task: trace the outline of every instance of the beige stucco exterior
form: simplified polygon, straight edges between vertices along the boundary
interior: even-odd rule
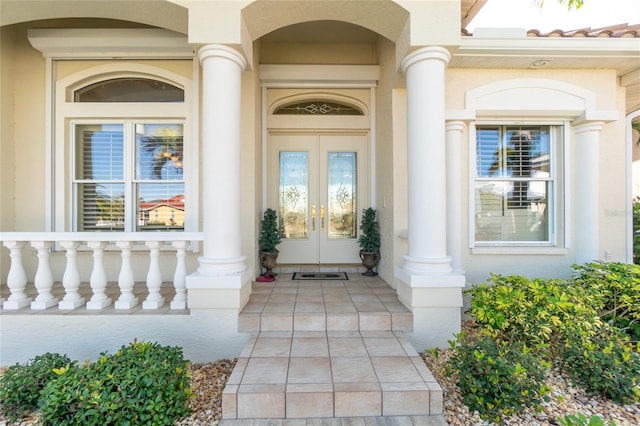
[[[378,271],[416,314],[416,327],[428,322],[427,331],[416,330],[416,344],[424,344],[427,332],[439,335],[437,344],[453,330],[433,330],[433,323],[459,322],[461,289],[455,284],[425,290],[424,282],[439,282],[438,274],[406,283],[402,270],[410,245],[408,183],[413,179],[407,156],[410,136],[407,100],[407,78],[401,64],[409,53],[432,47],[445,48],[452,57],[445,68],[444,120],[462,123],[459,179],[460,193],[448,193],[461,213],[461,223],[447,223],[444,231],[459,230],[458,253],[449,253],[462,268],[451,281],[468,287],[485,280],[490,273],[559,277],[569,276],[572,264],[583,260],[577,246],[595,241],[597,259],[630,262],[631,152],[627,117],[638,105],[626,93],[637,93],[639,82],[622,77],[639,72],[639,38],[599,39],[572,50],[571,41],[512,36],[482,39],[482,48],[476,47],[477,37],[461,35],[461,0],[389,1],[127,1],[115,8],[106,1],[0,1],[0,88],[0,231],[5,234],[16,232],[72,232],[70,191],[58,182],[69,178],[71,151],[59,135],[68,135],[68,123],[56,106],[56,84],[105,65],[149,66],[188,81],[189,95],[183,119],[191,131],[191,173],[184,181],[196,198],[184,208],[191,232],[202,232],[208,225],[209,212],[203,206],[212,186],[227,184],[226,180],[204,182],[205,157],[203,129],[211,119],[203,114],[204,100],[209,96],[198,53],[203,46],[220,45],[233,49],[248,64],[241,74],[239,145],[241,171],[238,184],[239,192],[240,245],[247,271],[237,276],[256,277],[259,273],[257,238],[263,209],[269,207],[265,189],[265,92],[270,86],[261,80],[262,65],[286,66],[294,74],[300,65],[324,67],[341,66],[352,71],[342,77],[278,81],[283,90],[316,87],[321,91],[339,94],[346,87],[366,92],[373,121],[369,129],[372,151],[371,195],[381,224],[383,257]],[[473,129],[476,122],[558,124],[566,127],[559,186],[557,239],[554,247],[474,247],[470,244]],[[114,51],[93,52],[81,42],[59,32],[56,47],[33,47],[28,30],[41,29],[92,29],[97,39],[102,29],[163,29],[184,44],[170,52],[137,46],[135,36]],[[596,231],[577,227],[586,220],[574,194],[583,177],[576,153],[581,150],[579,125],[598,124],[597,186],[591,195],[597,199]],[[231,309],[241,309],[251,291],[244,281],[237,290],[203,288],[199,280],[192,294],[193,309],[222,309],[227,300]],[[118,281],[120,252],[106,250],[105,261],[107,280]],[[208,239],[192,245],[186,259],[188,272],[196,272]],[[135,281],[144,281],[147,273],[147,251],[133,251]],[[63,276],[66,258],[59,246],[51,253],[50,264],[57,281]],[[377,67],[378,79],[370,87],[356,81],[359,67]],[[91,271],[91,251],[82,249],[78,255],[81,280],[88,281]],[[5,247],[0,248],[0,282],[6,299],[9,252]],[[160,264],[164,281],[171,280],[173,252],[162,251]],[[24,253],[24,266],[30,281],[37,271],[37,259]],[[514,57],[526,64],[554,56],[548,67],[513,66]],[[447,191],[447,186],[424,182],[424,198],[436,191]],[[601,59],[599,67],[580,66],[581,57],[585,63]],[[440,163],[434,164],[426,157],[423,167],[445,167]],[[473,56],[475,66],[464,63]],[[444,139],[424,143],[444,144]],[[504,93],[523,95],[522,100]],[[282,265],[289,270],[301,265]]]

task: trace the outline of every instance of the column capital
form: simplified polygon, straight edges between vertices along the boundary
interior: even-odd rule
[[[405,57],[401,66],[405,74],[409,68],[416,63],[426,60],[439,60],[443,62],[446,67],[451,58],[450,52],[445,48],[438,46],[428,46],[412,52]]]
[[[605,123],[601,121],[596,121],[592,122],[587,122],[574,126],[574,130],[576,134],[578,134],[586,132],[595,131],[600,132],[603,128]]]
[[[231,47],[219,44],[209,44],[211,45],[206,45],[199,49],[198,53],[198,57],[201,63],[210,58],[214,58],[215,57],[228,59],[240,66],[241,70],[245,70],[247,66],[247,62],[243,55],[235,49],[231,48]]]
[[[446,121],[445,125],[445,129],[447,132],[450,131],[456,131],[463,132],[466,127],[466,123],[463,121],[456,120],[454,121]]]

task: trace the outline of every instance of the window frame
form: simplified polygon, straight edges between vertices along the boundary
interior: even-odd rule
[[[71,196],[72,200],[71,225],[73,232],[78,232],[80,215],[78,188],[82,183],[103,182],[98,179],[94,180],[79,178],[77,171],[78,164],[77,157],[78,142],[76,138],[77,132],[77,126],[88,125],[122,125],[123,137],[123,179],[109,181],[109,183],[122,184],[124,188],[124,231],[108,229],[112,232],[150,232],[146,230],[137,230],[139,209],[136,201],[137,187],[146,184],[182,184],[186,193],[186,183],[185,176],[188,172],[188,164],[181,180],[161,180],[140,179],[136,175],[136,163],[137,159],[135,129],[137,125],[156,124],[178,124],[182,125],[184,145],[184,130],[186,126],[185,120],[173,120],[169,118],[159,118],[151,120],[140,120],[128,118],[123,120],[109,119],[104,120],[98,119],[93,120],[89,119],[75,120],[70,120],[71,168]],[[188,150],[183,145],[184,155],[188,155]],[[182,230],[172,230],[176,232],[185,232],[186,228]],[[159,212],[156,211],[156,219]]]
[[[566,254],[568,229],[567,223],[568,207],[569,203],[567,197],[569,193],[567,186],[569,170],[568,157],[568,147],[570,123],[566,121],[551,120],[547,121],[535,120],[530,121],[518,120],[479,120],[470,124],[469,141],[469,246],[473,254],[527,254],[531,253],[552,254]],[[548,194],[547,239],[543,241],[503,241],[499,240],[483,241],[476,240],[476,184],[481,181],[512,180],[505,177],[480,177],[477,168],[477,128],[485,126],[498,127],[503,133],[515,127],[548,127],[550,136],[550,177],[542,180],[549,182]]]
[[[57,60],[51,62],[51,73],[53,80],[52,140],[48,162],[50,166],[51,184],[48,188],[48,204],[50,210],[51,230],[55,232],[76,232],[77,221],[74,192],[75,172],[75,145],[75,123],[91,124],[122,123],[126,121],[134,123],[178,123],[183,125],[184,161],[187,165],[183,176],[185,203],[184,232],[197,232],[199,228],[199,147],[197,114],[198,105],[192,101],[197,92],[198,64],[191,58],[180,59],[191,63],[192,76],[179,75],[161,66],[165,64],[169,67],[171,60],[161,61],[155,66],[133,60],[113,61],[100,66],[88,61],[86,68],[55,81],[55,68]],[[132,76],[167,82],[184,90],[184,102],[73,102],[73,91],[98,81]],[[123,232],[136,232],[136,218],[132,215],[131,226]],[[192,243],[191,250],[197,250],[197,244]],[[135,153],[128,155],[131,162]],[[175,232],[174,229],[160,232]],[[131,149],[135,150],[135,143]],[[124,168],[130,170],[132,166]]]

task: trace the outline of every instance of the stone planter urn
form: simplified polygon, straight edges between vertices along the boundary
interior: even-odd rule
[[[376,276],[379,274],[373,270],[378,264],[381,257],[380,252],[368,252],[360,251],[359,254],[362,261],[363,266],[368,270],[361,275],[368,276]]]
[[[277,263],[278,252],[270,252],[260,251],[260,259],[262,268],[266,269],[266,272],[262,275],[273,274],[272,270],[276,267]]]

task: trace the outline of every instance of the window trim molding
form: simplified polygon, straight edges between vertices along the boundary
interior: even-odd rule
[[[197,115],[198,111],[194,97],[198,85],[188,78],[161,67],[125,61],[89,67],[56,81],[54,73],[55,63],[48,60],[50,76],[51,102],[47,103],[47,114],[51,121],[51,125],[47,127],[47,168],[46,175],[51,178],[45,185],[47,196],[47,232],[70,231],[73,227],[73,219],[74,211],[71,182],[73,169],[73,147],[66,146],[71,139],[71,124],[78,121],[89,120],[105,122],[134,120],[139,121],[177,120],[184,123],[185,155],[185,162],[189,165],[185,171],[185,210],[190,212],[185,218],[184,232],[193,232],[198,230],[200,217],[199,208],[199,153],[200,147]],[[68,94],[92,81],[133,75],[169,82],[185,91],[183,103],[168,103],[146,102],[76,103]],[[193,78],[198,76],[197,68],[198,64],[194,63]],[[109,111],[109,115],[100,115],[102,110]],[[192,250],[198,249],[192,244]]]

